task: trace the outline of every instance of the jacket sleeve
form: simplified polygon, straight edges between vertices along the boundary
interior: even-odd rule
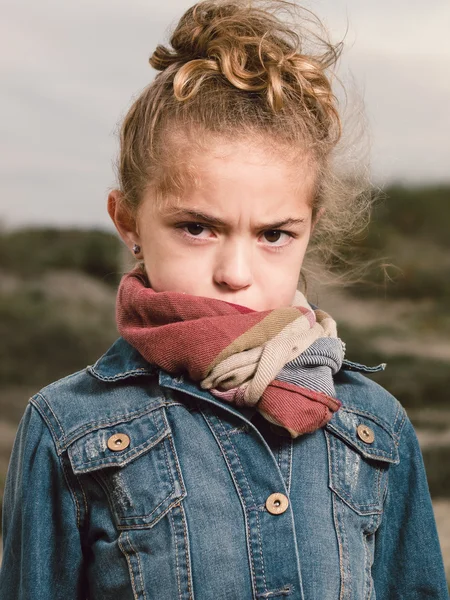
[[[409,420],[406,419],[399,443],[400,463],[389,468],[389,483],[382,521],[376,534],[373,573],[376,597],[385,600],[447,600],[449,597],[442,557],[430,495],[421,452],[415,432]]]
[[[49,430],[35,407],[29,403],[18,428],[9,465],[5,488],[3,511],[3,559],[0,574],[0,599],[5,600],[83,600],[87,597],[83,583],[83,557],[77,521],[77,501],[68,486],[62,462],[57,453]]]

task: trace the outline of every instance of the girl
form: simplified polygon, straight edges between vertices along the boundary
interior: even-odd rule
[[[238,600],[257,599],[334,600],[447,598],[447,589],[431,503],[417,439],[403,408],[390,394],[362,374],[373,369],[346,360],[333,318],[310,304],[296,288],[311,236],[328,244],[356,226],[360,199],[333,167],[341,126],[327,70],[336,62],[340,49],[327,43],[322,51],[308,52],[305,39],[309,16],[296,29],[281,19],[276,11],[291,6],[282,0],[260,6],[239,0],[205,1],[185,12],[171,38],[171,49],[158,45],[149,62],[161,72],[136,100],[122,124],[118,189],[109,193],[108,210],[123,241],[138,259],[135,267],[121,279],[117,297],[118,340],[95,364],[50,385],[32,397],[20,425],[10,463],[4,502],[4,557],[0,580],[1,600],[96,599]]]

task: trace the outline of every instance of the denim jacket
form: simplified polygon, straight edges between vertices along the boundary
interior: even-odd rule
[[[422,458],[415,433],[401,405],[389,393],[360,373],[371,369],[346,361],[335,379],[336,392],[343,405],[326,427],[294,439],[250,408],[238,408],[215,397],[184,377],[174,377],[147,362],[121,337],[96,364],[45,387],[30,400],[18,430],[8,472],[4,500],[4,554],[0,580],[1,600],[257,600],[329,600],[448,599],[443,565]]]

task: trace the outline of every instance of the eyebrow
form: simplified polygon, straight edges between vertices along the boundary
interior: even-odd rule
[[[227,222],[219,218],[198,211],[185,209],[175,211],[176,216],[180,218],[185,217],[191,217],[198,220],[217,227],[226,227],[230,225]],[[254,228],[259,230],[268,229],[279,229],[283,227],[301,224],[305,222],[306,218],[295,219],[293,218],[288,218],[276,222],[260,223]]]

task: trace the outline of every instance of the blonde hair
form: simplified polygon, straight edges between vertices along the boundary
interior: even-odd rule
[[[181,196],[189,182],[195,184],[195,176],[188,159],[215,140],[241,139],[262,144],[268,152],[283,152],[282,157],[294,161],[307,155],[317,170],[316,190],[312,202],[313,216],[321,207],[325,209],[315,232],[315,247],[327,261],[332,255],[334,246],[366,224],[370,197],[361,193],[368,187],[364,180],[337,168],[333,155],[341,138],[342,126],[331,82],[333,78],[332,67],[336,66],[343,44],[331,44],[319,20],[310,12],[284,0],[205,0],[189,8],[181,18],[170,39],[170,48],[159,44],[148,62],[160,72],[133,103],[122,124],[120,135],[120,155],[117,167],[119,183],[124,203],[135,214],[145,193],[151,188],[156,201]]]

